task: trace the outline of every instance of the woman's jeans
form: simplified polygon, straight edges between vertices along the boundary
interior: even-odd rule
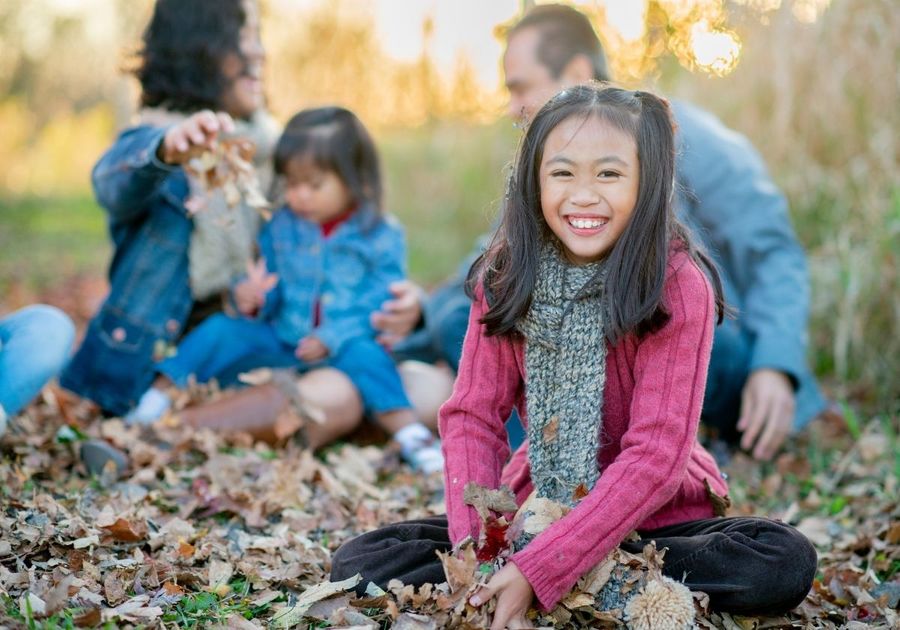
[[[711,609],[744,614],[780,614],[798,606],[809,592],[817,567],[816,551],[810,542],[793,527],[773,520],[751,517],[701,519],[639,533],[641,541],[621,543],[620,548],[634,554],[640,554],[644,545],[655,539],[658,549],[667,548],[662,572],[692,589],[709,594]],[[333,555],[331,579],[336,582],[360,573],[363,577],[357,589],[361,595],[370,580],[383,588],[394,578],[417,587],[427,582],[438,584],[447,580],[435,551],[448,552],[453,548],[449,540],[446,515],[431,518],[390,525],[349,540]]]
[[[213,378],[229,383],[237,365],[243,371],[259,367],[294,368],[304,371],[318,367],[330,366],[345,373],[359,391],[367,412],[378,413],[411,408],[393,359],[373,339],[361,338],[348,342],[337,356],[331,356],[317,364],[308,364],[294,356],[294,348],[285,344],[277,337],[272,326],[266,322],[217,314],[212,316],[183,339],[177,349],[176,355],[157,364],[157,371],[168,377],[178,386],[185,387],[192,376],[199,382],[206,382]]]
[[[13,416],[35,397],[44,384],[59,373],[67,362],[75,334],[74,325],[67,315],[55,307],[43,305],[33,305],[12,313],[0,320],[0,415]]]

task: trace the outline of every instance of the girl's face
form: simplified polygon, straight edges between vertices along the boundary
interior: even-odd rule
[[[571,262],[578,265],[600,260],[608,254],[628,224],[637,200],[639,181],[639,166],[636,143],[631,136],[596,116],[571,116],[552,129],[546,139],[539,174],[541,208],[546,223],[562,244],[564,253]]]
[[[353,198],[349,190],[335,171],[321,169],[310,159],[296,158],[288,161],[285,166],[286,191],[285,195],[288,206],[297,216],[321,225],[338,217],[350,209],[353,203]]]
[[[249,117],[264,105],[264,97],[262,76],[265,54],[260,37],[258,8],[256,0],[245,0],[244,5],[246,20],[240,32],[239,48],[243,58],[231,53],[224,59],[222,71],[228,83],[222,98],[222,109],[235,118],[244,119]]]

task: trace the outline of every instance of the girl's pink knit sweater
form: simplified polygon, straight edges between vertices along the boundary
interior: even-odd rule
[[[552,608],[578,581],[634,529],[644,530],[714,516],[705,481],[720,496],[728,490],[712,457],[696,441],[713,335],[715,311],[712,290],[705,276],[684,251],[671,253],[664,289],[664,303],[671,317],[664,327],[640,340],[631,334],[608,350],[599,458],[601,476],[593,490],[571,511],[511,558],[532,586],[541,606]],[[487,307],[482,296],[474,302],[453,396],[441,407],[439,424],[445,459],[445,487],[450,539],[455,544],[470,534],[477,539],[481,523],[474,509],[463,503],[463,489],[469,481],[492,489],[508,483],[520,504],[532,491],[525,443],[504,468],[509,452],[504,423],[515,405],[525,424],[525,399],[524,346],[521,340],[486,336],[479,321]]]

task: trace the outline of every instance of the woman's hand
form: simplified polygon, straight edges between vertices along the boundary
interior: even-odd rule
[[[531,585],[514,563],[508,563],[490,579],[487,585],[479,588],[469,599],[470,604],[477,607],[483,604],[493,597],[498,598],[492,624],[490,630],[514,630],[532,627],[525,616],[531,605],[534,595]]]
[[[278,283],[278,275],[268,273],[265,258],[260,258],[257,262],[247,262],[247,278],[234,287],[234,298],[237,309],[242,315],[250,316],[255,315],[265,302],[266,294]]]
[[[198,147],[210,149],[220,133],[231,133],[234,129],[233,119],[227,113],[204,110],[192,115],[181,122],[169,128],[157,150],[158,157],[165,163],[175,165],[184,163],[193,156],[193,149]]]
[[[328,349],[317,337],[310,335],[300,340],[295,352],[295,356],[301,360],[311,363],[319,361],[327,357],[329,353]]]

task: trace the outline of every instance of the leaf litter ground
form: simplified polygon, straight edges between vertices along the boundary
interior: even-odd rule
[[[277,450],[243,436],[224,437],[179,426],[127,427],[117,420],[100,420],[84,405],[68,405],[47,389],[41,400],[20,416],[0,443],[0,627],[219,627],[382,628],[409,629],[453,627],[476,628],[489,625],[490,607],[479,611],[466,604],[466,595],[489,576],[490,566],[481,562],[472,548],[444,560],[450,583],[415,588],[396,583],[361,600],[352,595],[352,583],[329,584],[330,557],[343,541],[377,526],[444,512],[440,477],[424,478],[402,465],[393,449],[351,443],[334,446],[315,456],[291,443]],[[794,523],[815,543],[821,557],[814,588],[798,610],[780,618],[751,618],[705,612],[703,594],[695,593],[696,627],[738,629],[785,627],[806,628],[897,628],[900,593],[900,517],[896,418],[876,418],[860,429],[818,422],[773,463],[761,466],[738,454],[725,469],[730,474],[732,514],[764,514]],[[587,578],[550,614],[531,616],[536,627],[622,627],[621,611],[599,612],[593,607],[599,573],[604,583],[616,569],[611,565]],[[88,477],[76,454],[80,440],[101,437],[129,454],[131,471],[121,480],[108,470],[98,477]],[[648,547],[643,557],[619,555],[617,565],[644,571],[660,558]]]

